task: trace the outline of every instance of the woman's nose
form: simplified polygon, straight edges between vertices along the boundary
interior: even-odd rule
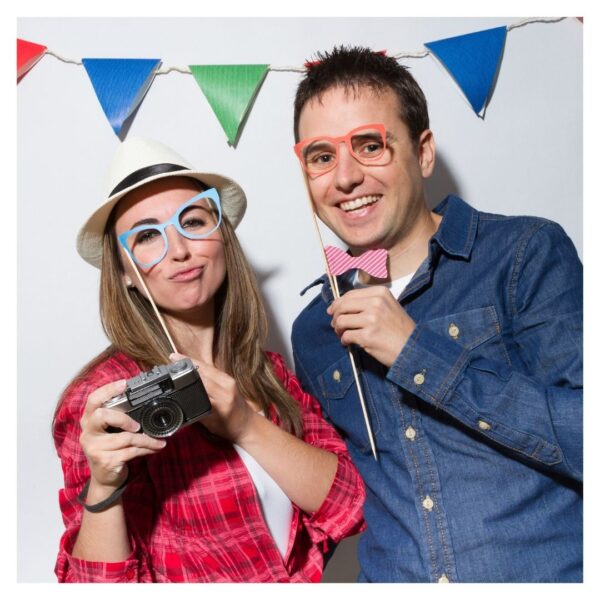
[[[174,226],[171,225],[166,227],[165,232],[168,243],[167,255],[175,260],[182,260],[188,257],[190,253],[189,251],[187,238],[181,235]]]

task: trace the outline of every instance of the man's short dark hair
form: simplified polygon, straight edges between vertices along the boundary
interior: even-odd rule
[[[426,100],[422,90],[410,73],[393,58],[364,47],[341,47],[336,47],[330,52],[319,52],[316,59],[307,65],[306,75],[297,88],[294,106],[294,140],[299,141],[299,121],[301,112],[305,105],[315,98],[320,99],[326,91],[337,86],[356,92],[361,87],[368,87],[381,93],[388,89],[394,93],[398,101],[399,115],[408,128],[412,140],[416,145],[422,132],[430,127]]]

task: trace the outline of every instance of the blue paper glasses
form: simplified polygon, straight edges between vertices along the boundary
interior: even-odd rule
[[[195,196],[181,205],[170,219],[161,223],[143,224],[121,234],[117,237],[121,245],[138,266],[147,269],[159,263],[166,255],[168,248],[168,238],[165,231],[167,226],[173,225],[181,235],[190,240],[199,240],[207,237],[217,230],[222,220],[222,212],[220,199],[216,188],[211,188]],[[212,201],[213,209],[207,200]]]

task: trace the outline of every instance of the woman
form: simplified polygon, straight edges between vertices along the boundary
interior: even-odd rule
[[[169,148],[149,140],[131,139],[120,145],[109,172],[108,199],[88,220],[78,235],[78,251],[85,260],[101,269],[100,309],[103,325],[112,345],[83,370],[65,391],[54,417],[54,435],[66,482],[59,499],[66,528],[55,569],[60,581],[247,581],[320,581],[327,544],[360,531],[364,487],[339,436],[324,420],[315,400],[303,392],[279,355],[263,351],[267,320],[253,275],[233,233],[247,205],[243,191],[233,181],[213,174],[200,173]],[[102,406],[126,390],[126,380],[153,367],[189,356],[197,367],[212,407],[212,413],[163,440],[140,432],[140,424],[125,412]]]

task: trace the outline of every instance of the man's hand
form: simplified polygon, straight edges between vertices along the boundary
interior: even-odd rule
[[[404,347],[415,327],[415,323],[385,286],[373,286],[368,288],[352,290],[335,300],[327,309],[327,313],[332,316],[332,326],[344,345],[356,344],[384,365],[390,367]]]

